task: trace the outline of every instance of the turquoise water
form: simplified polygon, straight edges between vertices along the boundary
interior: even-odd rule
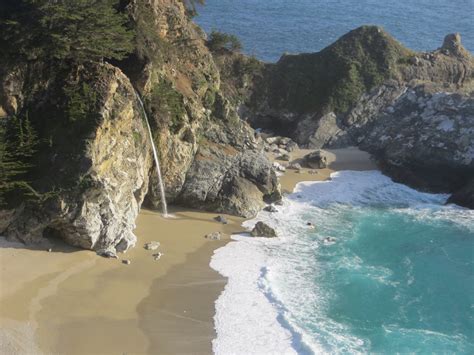
[[[469,50],[474,51],[474,0],[292,0],[206,0],[207,5],[199,9],[200,14],[195,20],[207,31],[214,29],[238,35],[243,43],[245,52],[267,61],[275,61],[285,52],[299,53],[319,51],[347,32],[362,25],[371,24],[382,26],[396,38],[411,49],[424,51],[437,49],[441,44],[445,35],[454,32],[460,32],[463,37],[463,42]]]
[[[346,173],[326,185],[336,185],[329,192],[324,184],[315,184],[302,188],[298,194],[308,198],[303,218],[317,225],[317,230],[304,233],[285,265],[294,265],[293,257],[304,255],[302,268],[309,279],[304,282],[313,294],[312,302],[296,302],[293,296],[288,302],[288,316],[307,334],[329,351],[393,352],[446,353],[474,353],[474,212],[443,204],[445,196],[424,194],[395,183],[378,173]],[[275,281],[275,293],[281,290],[282,303],[286,302],[287,290],[298,286],[285,282],[289,271],[278,270]],[[320,194],[336,197],[333,201],[321,199]],[[323,242],[328,235],[336,239],[335,243]],[[293,308],[308,312],[301,318],[300,311],[293,312]]]
[[[250,240],[242,238],[234,245],[229,245],[229,255],[223,255],[221,262],[234,265],[225,275],[232,281],[233,275],[256,273],[255,281],[249,275],[242,286],[256,282],[277,314],[274,324],[261,314],[265,326],[272,329],[279,327],[291,335],[290,347],[297,353],[437,353],[474,354],[474,212],[454,205],[444,205],[448,196],[421,193],[403,185],[394,183],[379,172],[347,172],[334,173],[332,181],[299,184],[294,194],[290,195],[275,214],[261,212],[257,218],[273,226],[280,235],[279,240]],[[260,306],[241,310],[247,312],[259,312]],[[310,221],[317,227],[311,230],[305,225]],[[236,333],[236,339],[230,339],[238,344],[240,334]],[[256,300],[258,295],[249,295],[249,299]],[[228,299],[235,299],[229,289]],[[228,304],[225,312],[231,312]],[[231,344],[225,348],[231,352]],[[249,227],[256,222],[250,220]],[[257,340],[245,339],[249,343]],[[237,308],[242,304],[235,301]]]
[[[394,211],[391,207],[367,207],[360,208],[339,208],[334,211],[334,218],[342,223],[336,228],[324,228],[321,232],[307,237],[307,242],[311,243],[322,234],[329,234],[338,238],[336,244],[316,249],[313,257],[317,260],[317,271],[312,281],[319,286],[320,297],[326,301],[323,308],[318,316],[339,324],[353,336],[361,340],[360,344],[351,349],[376,352],[449,352],[474,353],[473,320],[474,292],[473,245],[474,235],[471,231],[448,220],[434,222],[418,218],[417,214],[407,213],[402,209]],[[324,336],[316,323],[310,330],[316,335]]]

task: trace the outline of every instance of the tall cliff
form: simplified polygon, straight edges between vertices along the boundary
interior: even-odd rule
[[[127,14],[136,33],[134,52],[123,60],[111,60],[107,63],[64,64],[58,65],[36,59],[12,62],[3,65],[0,74],[0,118],[4,127],[14,127],[13,143],[22,144],[24,128],[31,129],[36,142],[20,175],[8,181],[10,187],[0,210],[0,235],[26,242],[37,242],[48,236],[59,236],[74,245],[95,250],[103,248],[125,250],[137,241],[133,233],[135,219],[144,200],[149,206],[158,206],[160,197],[157,191],[150,144],[135,90],[142,96],[159,152],[167,197],[172,203],[219,212],[226,212],[248,217],[254,214],[268,201],[280,199],[279,183],[271,164],[262,153],[253,130],[241,120],[221,90],[219,72],[206,46],[203,33],[192,23],[182,2],[177,0],[132,0],[120,2],[120,10]]]

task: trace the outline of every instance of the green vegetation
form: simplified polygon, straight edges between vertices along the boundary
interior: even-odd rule
[[[29,119],[28,114],[24,118],[14,117],[6,119],[0,126],[0,205],[4,205],[8,199],[14,198],[17,199],[21,197],[28,198],[37,196],[37,194],[30,184],[28,177],[29,170],[32,166],[32,158],[37,150],[39,140],[38,136]]]
[[[186,111],[184,106],[182,94],[177,91],[168,80],[161,80],[156,84],[147,100],[147,107],[149,107],[155,117],[159,117],[161,124],[167,125],[172,133],[177,133],[182,128],[184,123],[183,121]]]
[[[398,65],[401,58],[405,58],[409,55],[409,51],[379,28],[374,26],[363,26],[347,34],[330,46],[318,53],[297,55],[289,55],[282,57],[276,65],[270,66],[266,74],[266,79],[270,84],[268,93],[272,106],[282,108],[301,113],[316,112],[323,114],[332,111],[339,113],[347,112],[362,94],[386,80],[398,76]]]
[[[251,76],[260,74],[264,66],[265,65],[256,58],[257,57],[252,56],[248,57],[242,56],[237,59],[234,64],[234,71],[237,76],[247,75],[251,75]]]
[[[97,93],[90,85],[85,82],[81,84],[74,84],[64,87],[65,96],[67,100],[66,109],[66,114],[70,122],[80,122],[85,120],[96,112],[94,108],[95,104],[97,101]]]
[[[218,31],[213,30],[211,33],[207,42],[207,45],[210,50],[214,52],[225,51],[225,50],[234,52],[238,52],[243,48],[240,41],[235,35],[223,33]]]
[[[118,0],[2,0],[0,7],[0,45],[4,56],[14,60],[21,58],[29,60],[65,60],[77,63],[89,61],[100,61],[105,58],[112,59],[122,59],[133,50],[133,32],[127,29],[128,17],[124,14],[116,11]]]
[[[155,62],[159,61],[162,62],[166,54],[171,51],[171,46],[160,37],[157,32],[153,10],[145,1],[138,1],[134,7],[134,14],[131,16],[129,26],[133,28],[135,33],[134,43],[135,51],[140,59],[148,59]]]

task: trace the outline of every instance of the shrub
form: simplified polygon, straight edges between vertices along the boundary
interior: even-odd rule
[[[240,40],[234,35],[220,32],[213,30],[211,33],[207,42],[207,46],[211,51],[216,52],[224,50],[233,51],[241,51],[242,47]]]

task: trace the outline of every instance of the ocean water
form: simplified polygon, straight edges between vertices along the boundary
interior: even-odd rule
[[[327,46],[349,31],[362,25],[369,24],[382,26],[397,39],[409,48],[422,51],[433,50],[441,46],[444,36],[449,33],[460,32],[463,37],[463,43],[469,50],[474,51],[474,0],[291,0],[206,0],[206,5],[199,8],[199,15],[195,20],[209,33],[212,29],[235,34],[241,39],[246,53],[254,55],[263,60],[271,62],[277,61],[284,52],[297,53],[318,51]]]
[[[444,205],[448,196],[422,193],[392,181],[377,171],[360,172],[345,171],[332,174],[330,181],[298,184],[294,193],[286,197],[278,213],[261,212],[255,220],[244,222],[249,229],[260,219],[276,229],[280,237],[275,239],[253,238],[243,235],[234,237],[237,241],[217,250],[211,262],[212,267],[228,278],[228,283],[217,301],[215,318],[217,335],[212,347],[217,354],[248,354],[377,353],[439,353],[474,354],[474,212],[454,205]],[[312,222],[317,228],[309,229],[306,222]]]

